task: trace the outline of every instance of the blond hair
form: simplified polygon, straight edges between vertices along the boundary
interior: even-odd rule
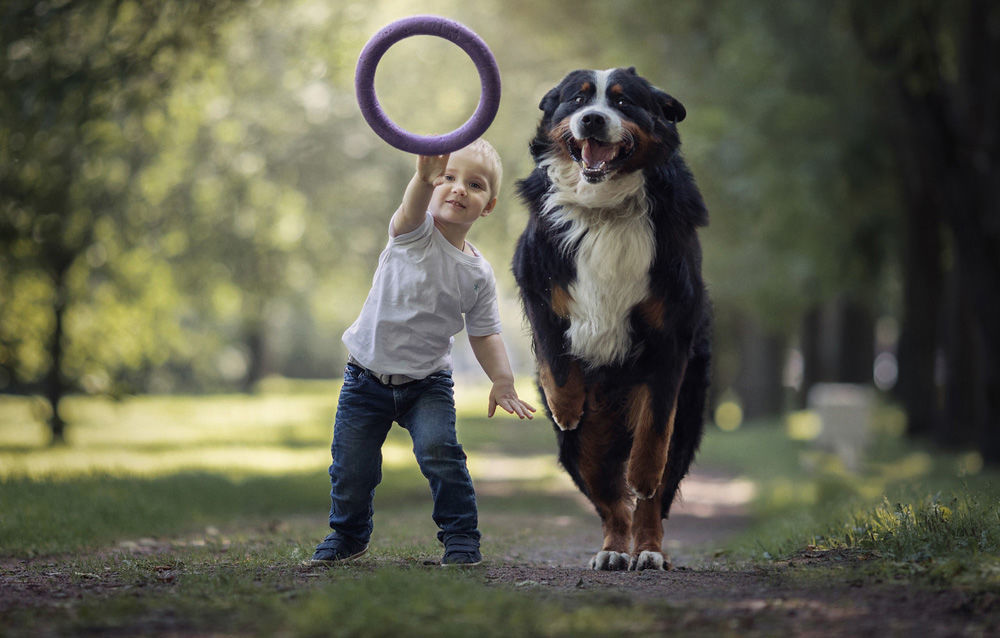
[[[488,179],[492,197],[494,198],[498,196],[502,178],[502,162],[499,154],[496,150],[488,141],[483,138],[479,138],[467,145],[465,148],[477,154],[482,160],[484,164],[489,171]]]

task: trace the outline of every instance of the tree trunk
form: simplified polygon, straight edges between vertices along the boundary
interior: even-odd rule
[[[941,412],[940,391],[935,374],[937,357],[941,335],[942,304],[944,300],[943,281],[943,251],[941,209],[929,175],[924,175],[920,163],[912,161],[913,155],[907,152],[900,159],[907,163],[900,171],[908,216],[904,224],[903,269],[903,303],[900,338],[897,353],[899,375],[895,393],[907,416],[907,432],[914,436],[928,436],[940,428]]]
[[[780,415],[784,410],[783,370],[785,359],[785,339],[763,329],[755,322],[746,319],[742,324],[740,350],[742,358],[739,375],[734,384],[734,389],[741,398],[744,420],[756,420]]]
[[[800,338],[800,348],[802,360],[802,377],[800,386],[797,393],[797,408],[802,409],[808,407],[808,390],[822,379],[825,373],[821,370],[822,360],[820,352],[821,312],[820,307],[816,306],[806,312],[803,317]]]
[[[802,395],[806,396],[810,387],[822,382],[871,384],[875,347],[874,314],[861,302],[842,296],[812,310],[806,314],[802,330],[803,380]]]
[[[266,373],[267,368],[266,357],[266,322],[260,318],[246,321],[244,329],[244,343],[248,355],[247,370],[242,385],[243,392],[251,393],[255,390],[256,386]]]
[[[871,385],[873,381],[873,366],[875,354],[875,320],[872,311],[864,302],[845,295],[837,303],[837,312],[839,316],[838,345],[836,352],[836,382]]]
[[[68,294],[66,289],[65,270],[60,270],[53,276],[54,292],[53,312],[54,316],[54,327],[48,347],[50,358],[50,365],[44,384],[45,397],[49,404],[51,412],[48,422],[51,434],[51,446],[62,445],[66,443],[65,435],[66,423],[62,417],[60,409],[62,399],[66,393],[66,386],[62,372],[64,356],[63,340],[64,336],[64,320]]]
[[[945,416],[931,431],[932,439],[942,446],[954,449],[964,445],[975,444],[980,420],[984,417],[981,397],[983,386],[978,354],[981,348],[975,326],[973,305],[970,299],[963,266],[959,257],[949,276],[949,289],[947,299],[947,337],[945,341],[945,365],[946,369]]]

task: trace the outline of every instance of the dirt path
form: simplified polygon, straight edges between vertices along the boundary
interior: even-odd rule
[[[807,552],[797,558],[763,568],[739,567],[713,555],[713,551],[750,522],[746,507],[753,496],[753,485],[725,474],[695,469],[683,484],[683,500],[676,505],[666,526],[665,544],[675,568],[667,572],[597,572],[585,568],[594,550],[600,546],[601,534],[596,514],[589,523],[576,520],[556,532],[539,531],[539,543],[489,563],[485,569],[487,582],[532,591],[569,595],[575,592],[601,593],[627,606],[639,603],[662,605],[669,620],[664,631],[684,634],[756,636],[1000,636],[1000,596],[970,595],[958,589],[943,590],[913,587],[902,581],[873,581],[860,575],[861,558],[838,552]],[[590,507],[577,493],[583,507]]]
[[[732,536],[744,530],[749,521],[747,507],[754,494],[753,483],[716,471],[696,469],[685,479],[681,496],[675,504],[665,528],[664,547],[676,567],[689,566],[700,561]],[[576,511],[564,516],[521,516],[512,522],[510,512],[493,512],[488,499],[496,486],[477,484],[477,490],[486,502],[481,507],[480,515],[485,534],[484,544],[488,556],[490,549],[490,530],[500,530],[501,534],[509,533],[511,527],[523,526],[530,530],[530,541],[502,555],[505,562],[553,566],[586,566],[602,541],[601,525],[592,505],[573,485],[568,477],[564,475],[559,480],[558,497],[577,503]]]
[[[502,484],[479,486],[487,503],[494,491],[494,506],[483,510],[483,528],[499,538],[519,529],[521,541],[501,547],[479,567],[486,584],[566,599],[571,604],[586,604],[592,595],[621,605],[624,613],[633,606],[662,620],[664,631],[676,635],[801,636],[1000,636],[1000,596],[964,593],[961,589],[916,588],[895,580],[874,580],[861,576],[859,557],[833,552],[809,552],[789,561],[760,568],[735,565],[712,554],[727,538],[745,528],[752,485],[718,473],[696,470],[684,483],[684,496],[667,523],[665,543],[676,569],[666,572],[594,572],[585,567],[601,540],[599,521],[587,502],[567,482],[559,496],[578,501],[578,512],[555,515],[519,513],[514,515],[500,511]],[[116,597],[134,587],[113,566],[122,552],[153,557],[176,555],[191,546],[191,539],[149,539],[122,543],[106,551],[110,561],[102,574],[77,574],[72,559],[0,560],[0,618],[12,609],[31,607],[43,610],[88,599]],[[308,588],[324,581],[323,574],[303,567],[284,567],[288,589]],[[179,574],[167,563],[149,575],[150,587],[169,588]],[[358,570],[413,562],[381,556],[375,550],[358,565]],[[274,530],[260,529],[259,538],[273,537]],[[310,526],[314,521],[291,522],[291,526]]]

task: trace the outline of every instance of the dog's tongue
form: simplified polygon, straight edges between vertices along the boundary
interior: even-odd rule
[[[582,145],[582,157],[586,165],[591,168],[598,167],[605,163],[609,162],[614,158],[616,151],[616,145],[606,144],[592,139],[586,139]]]

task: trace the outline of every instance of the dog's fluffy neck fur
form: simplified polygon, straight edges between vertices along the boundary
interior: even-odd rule
[[[591,184],[582,178],[576,164],[557,158],[547,158],[539,164],[547,173],[552,185],[545,195],[542,216],[563,227],[559,239],[559,248],[568,256],[574,256],[576,276],[568,291],[572,300],[569,306],[570,324],[566,334],[570,344],[570,352],[591,367],[624,363],[633,348],[630,326],[630,310],[649,295],[649,270],[656,256],[654,230],[649,216],[644,177],[641,171],[621,175],[597,184]]]
[[[641,171],[636,171],[622,175],[617,175],[595,185],[582,178],[578,165],[561,157],[548,156],[539,161],[539,167],[546,172],[552,185],[545,197],[544,213],[548,213],[561,206],[581,207],[597,211],[622,209],[629,199],[645,200],[645,178]]]

